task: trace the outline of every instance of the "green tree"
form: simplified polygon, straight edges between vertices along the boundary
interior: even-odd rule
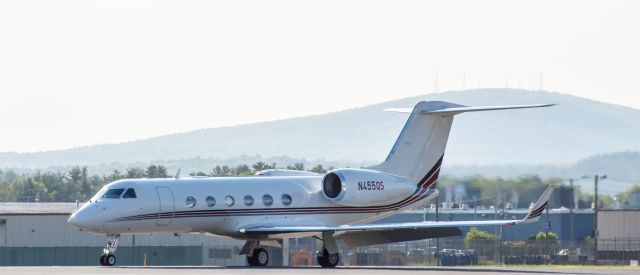
[[[206,173],[199,171],[197,172],[192,172],[188,175],[193,176],[200,176],[198,177],[209,176]]]
[[[628,204],[633,203],[629,201],[629,198],[638,194],[640,194],[640,185],[635,185],[626,190],[626,191],[619,194],[617,196],[621,204],[626,205],[630,205]]]
[[[134,168],[127,168],[126,173],[126,178],[142,178],[146,177],[145,171],[143,169],[136,167],[132,167]]]
[[[328,172],[327,171],[322,165],[323,164],[319,164],[315,166],[309,171],[311,172],[323,174]]]
[[[118,169],[114,169],[109,175],[103,177],[103,181],[107,183],[108,183],[122,179],[126,176],[120,172]]]
[[[17,179],[17,174],[12,170],[10,169],[6,171],[3,177],[7,182],[11,182]]]
[[[257,173],[257,171],[261,171],[266,169],[267,164],[261,161],[259,161],[252,165],[252,167]]]
[[[304,171],[305,169],[304,163],[296,162],[293,166],[289,165],[286,168],[289,170],[295,170]]]
[[[234,174],[234,172],[229,166],[225,165],[223,165],[222,168],[222,172],[223,174],[221,175],[226,176],[230,176]]]
[[[484,241],[496,240],[496,235],[483,231],[479,230],[475,227],[472,227],[468,233],[466,235],[464,239],[465,244],[467,247],[471,247],[479,242],[481,243]]]
[[[240,164],[236,166],[235,173],[237,175],[252,175],[252,174],[251,170],[247,164]]]
[[[556,233],[552,232],[539,231],[536,235],[529,238],[530,240],[532,239],[536,241],[537,242],[543,242],[546,240],[551,243],[559,243],[558,237]]]
[[[151,165],[145,170],[146,177],[151,178],[168,178],[168,175],[167,168],[161,165]]]

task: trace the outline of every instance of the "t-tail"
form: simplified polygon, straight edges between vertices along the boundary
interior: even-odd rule
[[[405,177],[415,182],[422,188],[431,187],[426,185],[435,184],[438,177],[454,116],[466,112],[515,109],[546,107],[552,106],[556,104],[524,105],[498,106],[488,106],[470,107],[442,101],[423,101],[416,104],[414,108],[396,108],[384,109],[388,111],[406,113],[410,113],[409,117],[385,161],[375,166],[369,167],[369,169],[380,171]]]

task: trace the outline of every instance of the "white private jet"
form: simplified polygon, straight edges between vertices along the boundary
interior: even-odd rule
[[[266,266],[270,256],[261,245],[277,244],[284,238],[314,236],[322,239],[323,245],[316,258],[322,267],[335,267],[340,261],[335,237],[339,236],[351,247],[460,235],[460,227],[513,225],[537,221],[546,206],[554,187],[548,187],[523,220],[447,221],[443,222],[371,223],[419,203],[435,198],[439,192],[435,188],[454,115],[465,112],[544,107],[554,104],[480,107],[469,107],[441,101],[423,102],[416,103],[414,108],[395,108],[386,110],[411,114],[384,163],[364,169],[341,168],[330,171],[324,175],[309,172],[274,169],[262,171],[250,177],[190,178],[149,179],[126,179],[109,183],[70,217],[68,222],[84,230],[107,235],[107,244],[99,260],[102,265],[111,266],[116,263],[115,253],[119,236],[123,234],[158,232],[197,232],[229,237],[246,241],[239,254],[246,254],[250,266]]]

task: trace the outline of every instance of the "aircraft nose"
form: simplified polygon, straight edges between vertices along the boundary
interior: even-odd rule
[[[74,213],[73,213],[68,220],[68,223],[80,228],[83,227],[82,220],[79,216],[79,211]]]
[[[90,221],[88,213],[86,213],[86,209],[80,209],[71,215],[69,219],[68,218],[68,223],[73,225],[79,228],[87,229],[91,228],[91,221]]]

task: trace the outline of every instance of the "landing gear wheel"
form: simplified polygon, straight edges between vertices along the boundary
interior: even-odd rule
[[[336,267],[339,262],[339,254],[337,253],[333,254],[329,254],[329,253],[324,247],[322,250],[317,253],[317,260],[321,267],[326,268],[332,268]]]
[[[103,261],[105,264],[105,266],[112,266],[116,264],[116,257],[112,254],[106,254],[108,255],[104,255],[104,259]]]
[[[247,260],[250,266],[265,266],[268,264],[269,258],[268,252],[263,248],[258,248],[253,251],[253,252],[251,256],[247,255]]]
[[[104,254],[102,254],[99,259],[99,261],[100,265],[105,266],[106,266],[105,259],[106,255]]]

